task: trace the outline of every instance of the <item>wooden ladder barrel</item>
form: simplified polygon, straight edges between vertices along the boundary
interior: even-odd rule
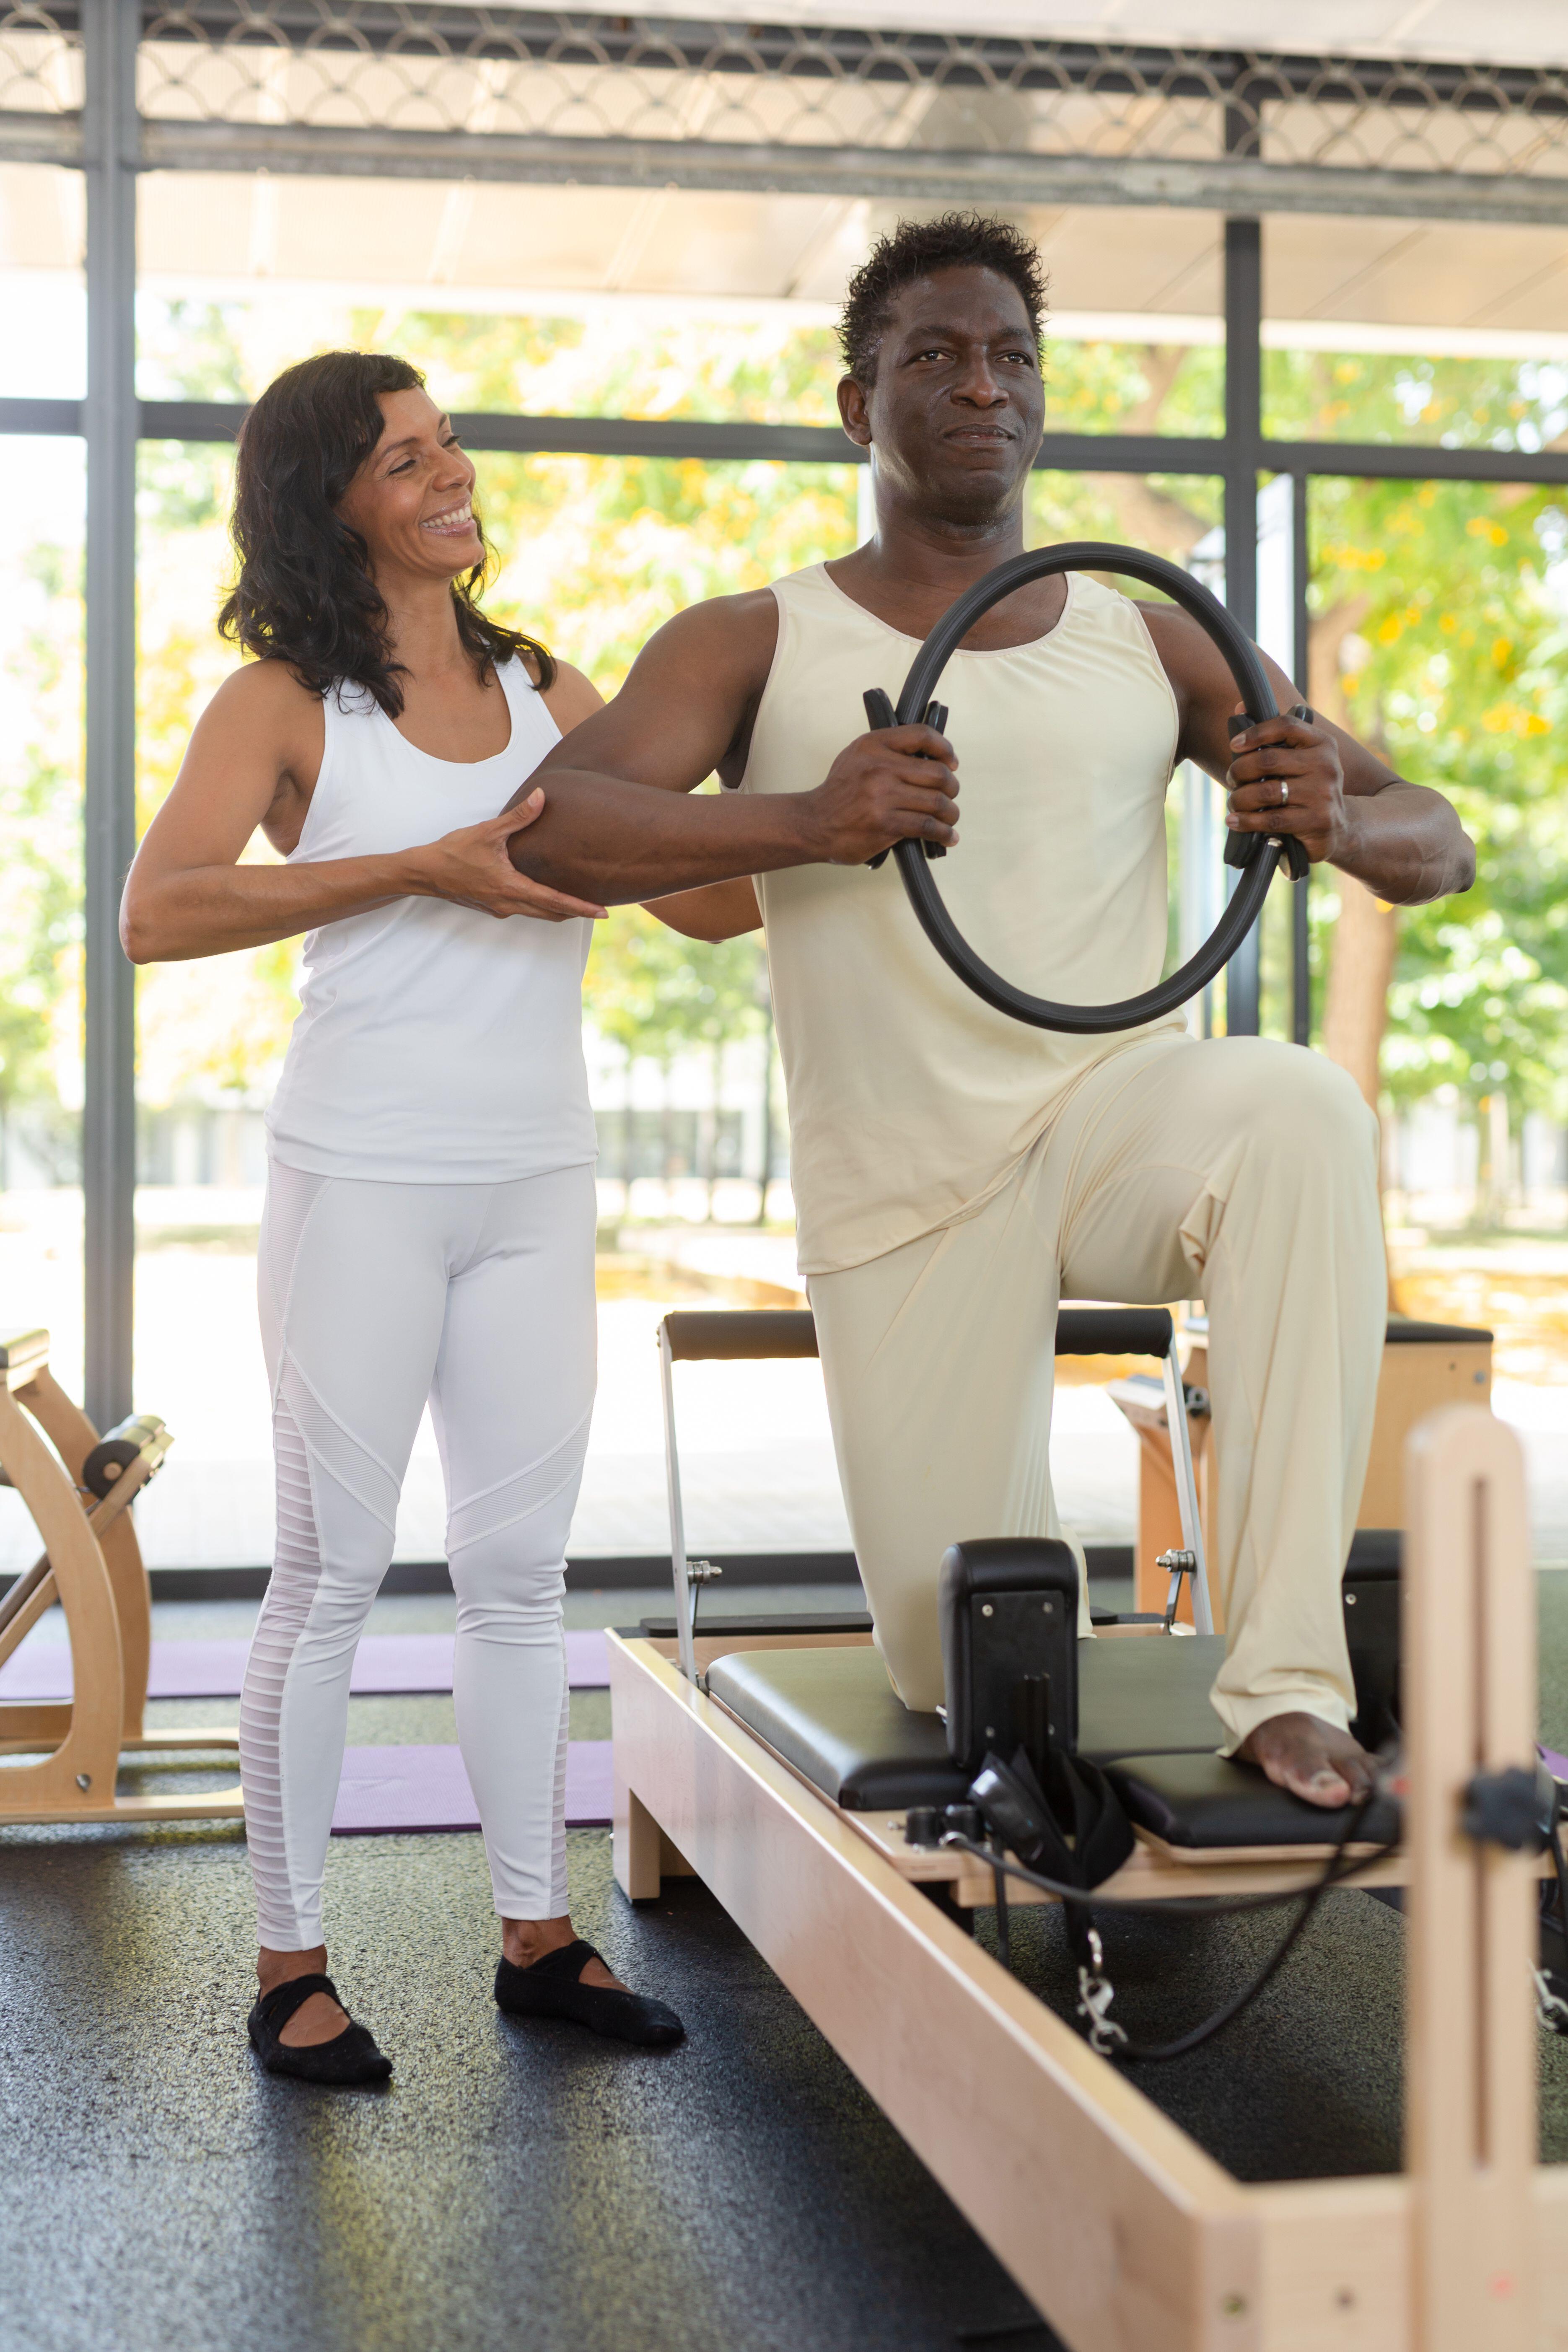
[[[56,1601],[64,1611],[72,1665],[72,1698],[65,1702],[0,1701],[0,1757],[38,1759],[0,1763],[0,1824],[242,1818],[238,1787],[201,1793],[117,1794],[121,1756],[137,1752],[195,1756],[237,1751],[237,1733],[227,1727],[146,1732],[144,1717],[151,1650],[151,1591],[128,1507],[161,1465],[173,1441],[162,1423],[150,1415],[126,1422],[105,1439],[54,1379],[48,1366],[48,1334],[39,1329],[0,1341],[0,1472],[26,1504],[42,1539],[43,1552],[0,1598],[0,1665]]]

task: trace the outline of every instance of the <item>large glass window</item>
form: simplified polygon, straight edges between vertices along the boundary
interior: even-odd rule
[[[651,1339],[659,1312],[686,1297],[781,1300],[797,1296],[787,1182],[787,1133],[757,941],[703,950],[627,909],[597,933],[587,995],[589,1059],[602,1135],[604,1386],[576,1543],[589,1552],[657,1549],[665,1523]],[[268,1416],[254,1307],[255,1255],[264,1175],[264,1118],[296,1010],[297,944],[145,971],[139,979],[138,1386],[182,1439],[142,1516],[149,1558],[164,1564],[264,1558],[269,1537]],[[647,635],[697,597],[746,589],[856,543],[858,467],[479,455],[480,500],[499,563],[488,602],[614,691]],[[229,562],[225,525],[233,452],[215,445],[143,444],[140,475],[139,822],[144,826],[173,782],[193,723],[234,658],[213,627]],[[669,358],[615,320],[595,346],[594,321],[405,315],[392,333],[363,313],[333,320],[304,305],[299,349],[374,338],[417,359],[444,404],[517,405],[540,354],[564,353],[576,374],[538,404],[577,411],[654,405]],[[290,358],[275,306],[159,301],[142,303],[142,391],[166,396],[244,398]],[[758,1517],[754,1403],[711,1418],[692,1455],[694,1540],[779,1549]],[[795,1367],[760,1375],[780,1427],[812,1426],[792,1470],[795,1541],[846,1543],[821,1400]],[[792,341],[735,324],[710,335],[711,382],[817,382],[825,360],[812,330]],[[398,1540],[402,1557],[439,1557],[445,1548],[437,1468],[427,1428],[416,1452]]]
[[[1219,436],[1224,423],[1222,223],[1205,213],[1093,207],[1037,216],[1032,224],[1049,268],[1050,309],[1047,325],[1047,425],[1048,431]]]
[[[83,183],[79,173],[42,166],[0,163],[0,300],[6,327],[0,340],[0,397],[70,399],[79,397],[86,389],[85,299],[82,276],[85,228]]]
[[[74,437],[0,436],[0,1319],[8,1331],[47,1327],[58,1376],[79,1394],[82,1372],[82,1207],[80,1184],[82,928],[82,567],[85,516],[82,443]],[[32,166],[0,165],[0,299],[7,328],[0,341],[0,397],[74,399],[86,386],[80,175]],[[0,1574],[26,1563],[37,1535],[16,1496],[0,1494]]]
[[[1568,897],[1568,837],[1561,791],[1563,562],[1568,526],[1561,493],[1545,488],[1326,479],[1312,486],[1311,679],[1314,700],[1384,753],[1399,772],[1447,793],[1479,846],[1478,881],[1467,896],[1395,911],[1333,877],[1319,895],[1319,924],[1336,923],[1321,993],[1321,1033],[1339,1059],[1375,1056],[1388,987],[1382,1071],[1394,1110],[1388,1173],[1398,1208],[1423,1222],[1447,1222],[1427,1195],[1452,1192],[1451,1168],[1474,1159],[1488,1223],[1523,1209],[1520,1139],[1531,1114],[1561,1119],[1568,1104],[1568,1056],[1563,1046],[1568,967],[1561,910]],[[1469,1147],[1436,1132],[1470,1128]]]
[[[1271,436],[1305,439],[1428,443],[1447,447],[1539,450],[1556,442],[1568,425],[1568,278],[1557,230],[1477,224],[1282,216],[1269,221],[1265,240],[1264,426]]]
[[[0,1293],[7,1329],[48,1328],[57,1375],[79,1395],[82,1366],[82,1201],[80,1186],[82,929],[81,720],[83,469],[79,440],[0,438]],[[13,1528],[22,1537],[20,1508],[0,1514],[0,1570],[17,1564],[3,1548]]]

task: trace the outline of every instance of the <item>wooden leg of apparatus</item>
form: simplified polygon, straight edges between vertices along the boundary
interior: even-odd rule
[[[616,1770],[613,1782],[612,1854],[614,1877],[626,1896],[633,1902],[657,1899],[662,1888],[661,1834],[658,1824]]]
[[[1532,1979],[1535,1860],[1470,1838],[1460,1824],[1466,1790],[1474,1774],[1535,1765],[1535,1609],[1521,1452],[1514,1433],[1483,1408],[1453,1406],[1426,1417],[1409,1437],[1403,1634],[1409,1798],[1407,2167],[1414,2194],[1414,2340],[1423,2352],[1534,2352],[1540,2339],[1533,2246],[1537,2050]]]

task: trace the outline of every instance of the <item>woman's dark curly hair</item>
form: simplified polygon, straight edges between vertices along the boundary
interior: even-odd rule
[[[972,212],[952,212],[929,221],[901,221],[890,235],[880,237],[848,283],[838,331],[846,372],[867,391],[874,384],[879,342],[889,322],[894,298],[907,286],[946,268],[984,268],[1010,280],[1023,299],[1038,347],[1048,289],[1038,250],[1033,241],[1005,220]]]
[[[366,542],[338,515],[338,503],[382,436],[384,422],[376,395],[424,387],[423,373],[396,355],[335,351],[302,362],[276,377],[249,412],[240,434],[231,534],[239,563],[236,581],[218,614],[219,632],[255,656],[286,661],[304,686],[321,698],[340,680],[360,686],[392,718],[401,714],[403,667],[391,657],[386,608],[370,573]],[[529,656],[542,689],[553,682],[555,665],[545,646],[484,614],[477,605],[491,557],[481,529],[482,561],[451,584],[459,636],[481,677],[512,656]]]

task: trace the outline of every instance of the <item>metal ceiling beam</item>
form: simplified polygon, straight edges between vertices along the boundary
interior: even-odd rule
[[[855,200],[1013,206],[1151,206],[1251,215],[1297,214],[1568,226],[1568,175],[1400,171],[1269,163],[1251,156],[1164,160],[742,142],[142,120],[142,168],[172,171],[678,189],[705,193],[797,194]],[[0,161],[81,166],[83,152],[79,117],[0,113]]]
[[[477,413],[454,415],[460,437],[473,452],[860,464],[864,456],[835,427],[700,420],[651,420]],[[1305,476],[1568,485],[1568,449],[1533,452],[1401,444],[1263,439],[1256,445],[1263,469]],[[1226,446],[1221,438],[1150,435],[1047,434],[1036,462],[1037,470],[1223,477]],[[138,406],[137,431],[142,439],[214,443],[233,440],[247,411],[239,404],[143,401]],[[83,404],[72,400],[0,398],[0,436],[78,436],[83,431]]]
[[[7,110],[0,112],[0,163],[50,165],[85,169],[86,153],[81,114],[74,112],[49,113]]]
[[[1251,156],[1162,160],[797,144],[452,132],[147,121],[142,137],[146,167],[174,171],[255,170],[328,176],[416,177],[816,195],[861,200],[990,205],[1134,205],[1209,210],[1232,215],[1300,213],[1568,226],[1568,176],[1411,172],[1270,163]]]

